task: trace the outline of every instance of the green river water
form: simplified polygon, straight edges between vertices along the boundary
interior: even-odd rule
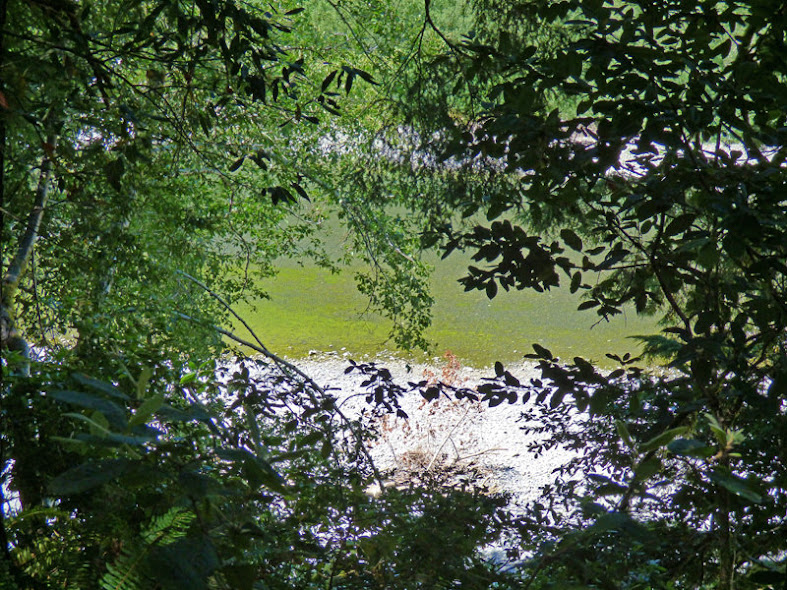
[[[428,353],[408,353],[394,350],[392,343],[386,341],[391,326],[387,320],[367,311],[367,301],[355,288],[352,269],[337,275],[316,267],[285,263],[277,277],[264,281],[263,286],[271,298],[238,307],[238,311],[272,352],[291,358],[302,358],[313,352],[335,352],[357,359],[389,353],[412,362],[428,362],[450,351],[464,366],[485,367],[497,360],[507,363],[518,362],[537,343],[548,348],[557,356],[567,359],[580,356],[606,367],[613,366],[604,353],[638,353],[639,344],[632,336],[657,332],[656,319],[637,317],[633,309],[609,322],[600,321],[593,311],[578,312],[579,294],[570,294],[567,286],[540,294],[532,291],[501,292],[491,302],[482,291],[465,292],[457,280],[462,274],[465,262],[460,257],[449,257],[446,261],[438,262],[432,281],[433,296],[436,302],[433,311],[433,324],[426,334],[434,348]],[[234,326],[237,335],[246,337],[241,327]]]

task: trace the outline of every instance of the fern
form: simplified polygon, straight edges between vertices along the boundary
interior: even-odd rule
[[[95,573],[94,564],[88,561],[84,561],[78,563],[73,567],[68,579],[64,585],[69,590],[81,590],[94,587],[95,581]]]
[[[144,558],[148,548],[144,547],[143,549],[137,548],[130,549],[125,547],[121,554],[117,559],[114,564],[108,564],[107,571],[102,578],[100,582],[101,588],[105,590],[140,590],[146,587],[150,580],[144,571]]]
[[[194,518],[193,513],[188,512],[181,508],[173,508],[164,514],[152,519],[146,529],[141,532],[139,543],[125,546],[120,555],[113,564],[108,564],[106,572],[99,583],[103,590],[141,590],[151,586],[154,578],[152,574],[149,561],[150,553],[154,548],[169,545],[185,537],[189,527]]]
[[[182,508],[172,508],[166,513],[152,519],[149,526],[142,534],[143,539],[146,543],[151,544],[167,545],[185,536],[191,524],[195,517],[193,513],[187,511]]]
[[[85,547],[100,544],[97,535],[82,533],[80,520],[73,518],[69,512],[51,506],[37,506],[19,513],[7,519],[6,524],[9,536],[13,541],[10,548],[12,562],[22,575],[30,580],[46,580],[51,587],[77,589],[90,588],[96,576],[91,563],[85,560]],[[0,573],[0,589],[13,588],[17,586],[7,582]]]

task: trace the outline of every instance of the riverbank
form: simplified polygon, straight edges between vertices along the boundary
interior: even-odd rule
[[[379,433],[379,438],[370,445],[370,452],[376,465],[385,475],[390,485],[407,485],[408,480],[428,477],[475,480],[471,484],[491,491],[511,494],[513,503],[523,503],[537,499],[541,487],[553,481],[553,471],[574,455],[565,450],[553,450],[538,457],[528,451],[528,445],[537,441],[532,435],[526,436],[522,431],[522,411],[528,407],[521,403],[509,404],[505,403],[493,408],[482,402],[441,399],[428,404],[416,391],[401,398],[401,407],[408,415],[407,419],[390,414],[377,419],[374,424]],[[316,354],[293,362],[323,388],[332,390],[345,414],[356,418],[363,409],[369,407],[365,400],[364,376],[355,372],[346,375],[345,370],[349,365],[349,355],[337,354]],[[392,355],[364,359],[387,368],[395,382],[401,385],[421,381],[442,381],[451,385],[473,388],[479,385],[484,377],[494,377],[493,367],[482,369],[463,366],[451,355],[428,363],[408,363]],[[521,362],[505,367],[523,383],[539,375],[533,363]]]

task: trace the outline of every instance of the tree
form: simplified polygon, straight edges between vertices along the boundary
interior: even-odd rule
[[[408,109],[424,142],[418,147],[442,162],[488,162],[482,166],[454,166],[448,189],[464,183],[470,188],[432,195],[435,224],[424,237],[449,252],[467,250],[475,262],[461,282],[494,298],[500,288],[547,290],[565,284],[584,297],[578,309],[596,311],[600,321],[616,321],[624,311],[665,314],[661,334],[642,336],[647,361],[665,366],[665,373],[644,369],[641,358],[613,356],[622,367],[605,375],[585,359],[561,360],[539,345],[533,355],[544,377],[526,389],[540,401],[539,427],[552,434],[544,448],[561,443],[585,450],[544,497],[550,504],[565,503],[569,510],[549,513],[543,502],[533,507],[526,524],[534,536],[530,586],[759,588],[783,583],[787,476],[785,472],[787,336],[787,203],[784,198],[787,126],[786,15],[783,4],[765,1],[710,3],[592,2],[476,2],[479,36],[451,43],[435,61],[437,70],[458,72],[452,93],[465,88],[474,110],[433,112],[439,102],[417,86],[430,112]],[[482,213],[491,224],[465,229],[447,212],[459,209],[466,217]],[[526,33],[534,27],[558,31],[548,43],[533,43]],[[579,415],[563,410],[570,398]]]
[[[501,532],[491,521],[500,503],[459,491],[415,490],[388,493],[378,503],[363,492],[373,478],[383,483],[369,461],[363,424],[345,417],[331,395],[255,339],[247,344],[269,362],[222,358],[221,336],[244,341],[221,327],[236,300],[254,289],[253,278],[272,272],[274,258],[297,251],[310,223],[282,223],[299,201],[334,194],[299,152],[317,137],[318,116],[340,117],[341,96],[374,79],[369,73],[340,60],[312,68],[311,54],[290,39],[299,8],[266,11],[251,3],[142,1],[123,3],[2,3],[0,116],[3,165],[2,401],[0,415],[2,586],[25,588],[174,588],[411,587],[461,583],[464,577],[480,587],[507,580],[481,558],[477,548]],[[422,559],[436,523],[443,519],[448,544]],[[371,208],[348,210],[351,224],[368,234],[388,223],[367,227]],[[368,255],[403,248],[381,235]],[[490,523],[470,530],[462,524],[472,518]]]
[[[198,403],[184,403],[181,379],[221,348],[214,325],[227,313],[190,275],[210,276],[213,284],[235,298],[250,278],[237,272],[240,250],[263,276],[290,239],[279,223],[286,213],[281,206],[306,196],[295,168],[270,161],[276,149],[247,151],[248,139],[236,137],[253,111],[267,117],[266,126],[308,124],[309,100],[322,95],[318,85],[309,82],[298,59],[290,59],[282,45],[294,14],[272,14],[238,4],[143,2],[84,5],[68,2],[2,3],[2,67],[3,251],[2,315],[3,365],[2,441],[3,493],[11,489],[18,511],[6,529],[7,504],[3,497],[3,564],[18,585],[99,583],[95,571],[80,573],[80,551],[106,563],[123,556],[120,545],[141,532],[159,537],[163,530],[184,530],[194,518],[181,510],[185,492],[151,494],[149,479],[132,498],[122,495],[102,508],[108,480],[157,464],[158,452],[184,462],[166,477],[198,477],[181,466],[193,460],[204,467],[204,449],[162,439],[149,423],[167,424],[170,435],[193,436],[197,447],[216,433],[215,425]],[[183,548],[214,562],[211,545],[201,536],[185,536]],[[72,553],[57,557],[52,544],[58,533],[73,540]],[[278,475],[264,462],[257,476],[276,488]],[[47,356],[31,370],[31,345]],[[71,481],[53,478],[78,463]],[[254,176],[242,168],[245,160],[268,176]],[[138,499],[142,506],[150,501],[143,515],[127,511]],[[98,532],[119,547],[109,547],[95,541]],[[212,568],[189,572],[203,578]],[[68,506],[79,516],[69,523]],[[48,557],[27,562],[41,551]]]
[[[0,582],[21,587],[389,588],[448,587],[760,588],[785,583],[787,317],[785,163],[785,9],[774,2],[505,2],[477,0],[472,31],[462,38],[443,27],[436,2],[406,12],[416,25],[410,38],[403,20],[387,35],[387,3],[328,3],[345,32],[337,49],[324,42],[320,27],[289,30],[306,12],[198,2],[143,1],[95,6],[67,2],[2,4],[0,123],[3,165],[3,258],[2,523]],[[662,333],[642,336],[645,358],[613,355],[620,368],[608,373],[581,357],[566,362],[537,344],[533,354],[543,378],[522,384],[501,365],[476,391],[444,385],[410,384],[429,401],[442,393],[495,405],[527,399],[525,429],[547,435],[532,453],[563,444],[580,452],[523,516],[505,512],[499,499],[432,487],[387,493],[379,503],[366,498],[363,488],[379,476],[367,456],[365,423],[345,417],[332,396],[253,337],[246,344],[271,362],[218,363],[219,337],[240,338],[217,326],[253,282],[253,272],[271,273],[275,256],[297,250],[309,224],[282,225],[289,206],[316,196],[342,214],[373,269],[359,281],[375,305],[400,319],[392,334],[401,345],[421,345],[430,302],[419,247],[468,252],[475,261],[461,283],[494,299],[501,288],[548,290],[566,283],[603,322],[632,312],[664,315]],[[390,372],[375,366],[350,366],[365,375],[370,401],[392,412],[407,388],[390,383]],[[518,569],[503,574],[480,550],[505,538],[509,555],[524,558]],[[329,131],[325,113],[361,139],[314,149]],[[353,87],[382,80],[382,88],[347,98]],[[46,353],[35,361],[29,345]]]

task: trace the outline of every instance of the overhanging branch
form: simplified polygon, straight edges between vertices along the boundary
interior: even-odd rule
[[[218,333],[240,344],[249,348],[271,360],[284,372],[298,377],[311,388],[322,396],[326,396],[325,390],[307,374],[295,365],[280,357],[269,350],[251,328],[229,305],[226,301],[202,282],[183,271],[179,271],[180,274],[193,282],[222,304],[225,308],[245,326],[257,343],[253,343],[237,336],[233,333],[218,326],[210,326]],[[373,472],[375,479],[381,490],[385,491],[385,483],[370,453],[363,440],[362,433],[358,431],[358,426],[343,413],[337,404],[333,403],[331,408],[347,426],[355,438],[359,448],[368,462]],[[183,319],[197,323],[202,323],[197,319],[182,313],[176,314]]]

